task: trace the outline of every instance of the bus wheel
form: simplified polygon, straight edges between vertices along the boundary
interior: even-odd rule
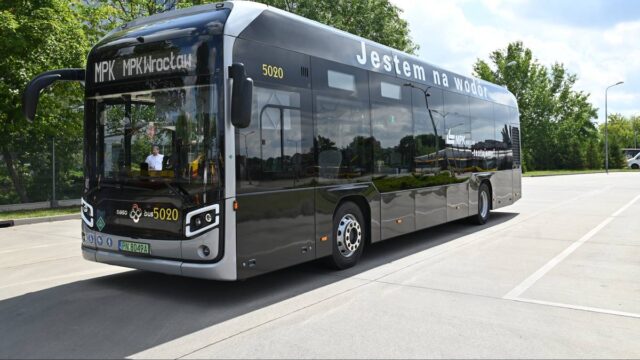
[[[488,185],[486,183],[482,183],[478,191],[478,210],[477,214],[472,217],[472,221],[478,225],[482,225],[486,223],[489,218],[490,214],[490,202],[491,196]]]
[[[360,208],[355,204],[351,202],[346,202],[341,205],[336,212],[333,221],[333,234],[332,255],[329,259],[329,264],[336,269],[345,269],[354,266],[360,258],[363,250],[366,237],[365,221]]]

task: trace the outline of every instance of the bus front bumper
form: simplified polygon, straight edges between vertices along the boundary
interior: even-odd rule
[[[131,268],[180,276],[214,280],[221,280],[232,281],[237,280],[235,271],[231,272],[227,268],[224,258],[220,261],[215,263],[192,263],[174,260],[130,256],[114,252],[88,248],[83,245],[82,250],[83,258],[90,261]]]

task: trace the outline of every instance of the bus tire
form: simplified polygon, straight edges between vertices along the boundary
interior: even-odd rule
[[[488,221],[490,214],[491,205],[490,201],[491,197],[491,193],[488,186],[486,182],[482,182],[478,190],[478,211],[476,215],[472,216],[472,222],[479,225],[483,225]]]
[[[363,251],[366,237],[366,224],[361,210],[354,202],[346,202],[341,204],[335,213],[333,221],[333,230],[332,255],[328,258],[328,262],[331,267],[340,270],[352,267],[357,263]]]

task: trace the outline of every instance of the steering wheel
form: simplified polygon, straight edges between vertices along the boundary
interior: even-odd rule
[[[163,157],[162,168],[162,169],[166,170],[174,168],[173,167],[173,160],[171,156],[170,155],[166,155]]]

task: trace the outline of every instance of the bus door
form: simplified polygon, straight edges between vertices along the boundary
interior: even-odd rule
[[[254,81],[252,119],[249,127],[235,130],[236,152],[237,199],[239,206],[237,213],[236,242],[239,279],[315,259],[315,216],[313,133],[308,72],[308,60],[306,56],[238,39],[234,51],[234,61],[244,63],[248,74]]]

